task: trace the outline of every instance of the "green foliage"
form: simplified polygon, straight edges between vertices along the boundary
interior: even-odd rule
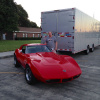
[[[41,37],[33,37],[35,38],[31,37],[16,37],[15,40],[41,40]]]
[[[28,27],[29,26],[28,23],[29,23],[28,16],[27,12],[25,11],[21,5],[15,5],[17,6],[17,10],[19,18],[18,22],[19,26],[24,27]]]
[[[31,23],[30,21],[31,27],[35,28],[39,28],[38,27],[36,23],[31,21]]]
[[[1,34],[3,32],[13,32],[14,30],[18,30],[18,17],[16,4],[12,1],[14,0],[0,0],[0,30]]]
[[[21,5],[15,5],[17,6],[17,10],[19,18],[18,23],[20,27],[30,27],[37,28],[38,27],[36,23],[35,22],[31,22],[28,18],[28,14],[27,13]]]

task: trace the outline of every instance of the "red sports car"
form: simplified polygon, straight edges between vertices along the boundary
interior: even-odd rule
[[[14,57],[14,61],[15,67],[18,67],[20,64],[25,70],[25,78],[28,84],[33,84],[37,82],[37,80],[39,80],[46,83],[62,83],[70,81],[79,77],[80,76],[82,72],[79,66],[73,58],[69,56],[65,55],[59,55],[49,50],[46,46],[47,45],[41,44],[25,44],[20,47],[20,48],[15,50]]]

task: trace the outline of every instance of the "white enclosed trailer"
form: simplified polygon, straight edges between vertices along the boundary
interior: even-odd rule
[[[57,39],[58,44],[58,48],[56,48],[60,51],[70,51],[75,54],[76,53],[86,50],[86,53],[89,53],[89,50],[94,51],[94,47],[98,46],[100,43],[99,44],[100,36],[100,22],[84,13],[79,10],[75,8],[71,8],[71,9],[58,10],[43,12],[41,14],[41,37],[42,35],[41,42],[44,43],[45,43],[45,40],[48,35],[48,33],[50,30]]]

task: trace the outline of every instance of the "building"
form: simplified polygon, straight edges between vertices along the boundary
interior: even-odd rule
[[[0,36],[0,40],[13,40],[13,32],[8,32],[10,33],[1,33]]]
[[[17,37],[34,37],[32,38],[37,37],[41,37],[41,29],[39,28],[33,28],[23,27],[19,27],[19,31],[15,31],[13,34],[13,39],[15,39]]]
[[[10,33],[6,33],[0,34],[0,39],[3,40],[15,40],[16,37],[21,37],[19,38],[24,37],[34,37],[32,38],[37,37],[41,37],[41,29],[39,28],[33,28],[23,27],[19,27],[19,31],[17,31]]]

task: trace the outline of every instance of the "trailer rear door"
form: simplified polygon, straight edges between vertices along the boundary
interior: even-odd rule
[[[73,51],[74,45],[74,31],[75,17],[75,10],[74,9],[71,9],[67,10],[63,10],[58,12],[57,22],[57,26],[58,38],[57,37],[58,45],[58,50],[69,51]]]
[[[74,10],[72,9],[68,10],[63,10],[58,12],[58,16],[57,19],[58,17],[57,22],[57,30],[58,28],[57,32],[73,32],[74,20],[75,17]]]
[[[48,32],[51,31],[54,33],[58,32],[57,31],[57,15],[56,11],[51,11],[53,12],[42,12],[41,15],[41,29],[42,27],[41,34],[42,38],[41,39],[41,43],[45,43],[46,37],[48,36]]]
[[[56,32],[57,28],[57,13],[55,12],[44,12],[44,14],[43,12],[41,16],[42,18],[41,17],[42,22],[41,20],[42,30],[44,32],[48,32],[49,31]]]

